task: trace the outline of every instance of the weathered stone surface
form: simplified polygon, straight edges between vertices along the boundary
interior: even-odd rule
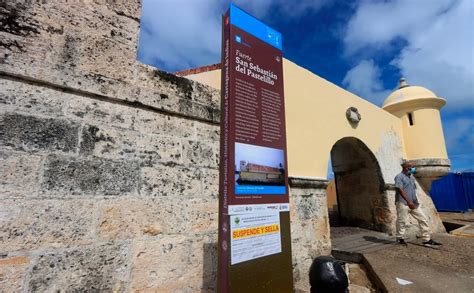
[[[127,239],[156,236],[163,234],[180,234],[187,235],[213,233],[217,230],[217,223],[218,209],[217,200],[190,199],[184,200],[173,197],[166,197],[158,199],[138,198],[128,198],[108,200],[102,203],[100,210],[98,232],[101,239],[108,240]]]
[[[166,162],[181,163],[182,159],[181,141],[170,136],[170,132],[168,135],[163,135],[143,134],[139,139],[137,143],[137,149],[139,154],[139,158],[142,160],[153,163],[158,162]]]
[[[39,181],[39,171],[42,164],[42,157],[35,155],[18,152],[10,152],[0,151],[0,198],[13,197],[26,197],[34,195],[38,191]]]
[[[171,164],[157,164],[152,167],[146,167],[142,168],[142,185],[139,193],[144,196],[164,196],[189,197],[198,196],[201,194],[202,188],[201,182],[202,174],[199,169],[190,167],[185,167],[170,163]]]
[[[26,274],[29,262],[29,258],[24,256],[17,256],[3,259],[0,259],[0,290],[3,292],[22,292],[23,288],[23,280]]]
[[[68,99],[68,103],[65,107],[64,111],[66,115],[74,119],[74,118],[86,121],[94,121],[94,123],[99,123],[109,125],[111,125],[113,112],[118,105],[78,96],[69,94],[65,94],[64,98]]]
[[[292,187],[298,188],[309,189],[326,188],[328,184],[328,180],[326,179],[317,178],[313,177],[303,177],[289,176],[289,185]]]
[[[197,138],[197,140],[202,141],[212,141],[219,142],[220,140],[220,126],[216,124],[212,124],[201,122],[197,122],[195,125],[195,130]]]
[[[165,233],[184,233],[189,232],[189,222],[187,222],[187,211],[182,200],[170,197],[157,200],[153,199],[138,198],[116,199],[107,201],[102,204],[100,214],[98,231],[101,239],[126,239],[137,238],[143,236],[156,236]]]
[[[79,194],[110,195],[123,195],[129,193],[136,193],[138,186],[138,182],[140,179],[138,163],[133,161],[116,161],[96,158],[88,159],[82,159],[54,156],[50,156],[46,159],[42,189],[42,193],[46,195],[51,195],[58,194],[62,196],[70,194],[75,195]]]
[[[379,165],[382,173],[384,182],[387,183],[394,183],[394,179],[397,174],[401,172],[401,168],[400,164],[402,163],[401,158],[403,158],[403,146],[401,139],[395,131],[391,131],[381,134],[380,139],[380,145],[377,150],[374,154],[376,157],[378,162],[382,162],[384,163]]]
[[[121,129],[91,125],[86,125],[82,128],[81,135],[80,153],[87,156],[91,155],[100,157],[104,157],[112,159],[121,158],[132,159],[136,157],[137,153],[137,145],[140,135],[133,131],[129,131]]]
[[[62,97],[63,93],[43,87],[34,86],[30,84],[6,79],[0,79],[0,88],[2,89],[0,93],[0,104],[6,104],[3,106],[7,110],[16,110],[38,114],[54,115],[54,117],[63,116],[63,108],[66,99]]]
[[[141,9],[137,7],[132,8],[134,3],[121,4],[109,2],[105,3],[73,3],[69,5],[56,5],[52,3],[27,2],[23,3],[12,2],[2,8],[6,23],[1,26],[0,60],[4,71],[11,75],[28,77],[69,89],[73,89],[133,102],[138,106],[149,107],[212,121],[218,120],[219,92],[215,90],[184,78],[175,76],[140,64],[136,61],[136,49],[139,25],[135,14]]]
[[[187,222],[191,224],[190,231],[192,233],[215,233],[218,229],[218,200],[191,199],[187,205],[188,209]]]
[[[310,220],[302,222],[298,221],[292,222],[291,232],[292,234],[292,247],[293,245],[297,251],[302,251],[309,256],[313,256],[324,255],[330,253],[331,242],[329,236],[329,223],[327,217],[320,217],[322,218]]]
[[[92,242],[93,224],[93,216],[95,207],[95,203],[90,200],[19,200],[0,200],[0,251],[12,251],[44,248],[59,247],[88,243]]]
[[[202,197],[205,198],[216,198],[217,200],[219,193],[219,170],[217,169],[203,168],[200,170],[202,174]]]
[[[293,273],[296,292],[309,292],[309,285],[308,272],[313,258],[320,255],[329,255],[331,250],[331,244],[329,236],[329,223],[328,216],[327,201],[324,188],[301,188],[291,187],[290,207],[292,241]]]
[[[93,292],[125,292],[129,271],[128,256],[129,258],[129,247],[125,244],[106,244],[102,245],[81,247],[69,250],[40,254],[34,262],[32,267],[28,284],[27,291],[32,292],[55,292],[59,291],[70,292],[86,291]]]
[[[133,262],[131,286],[131,291],[175,292],[173,291],[186,292],[193,292],[205,290],[215,289],[215,266],[211,264],[216,262],[216,253],[214,247],[215,237],[190,238],[181,235],[177,236],[161,236],[155,239],[150,239],[134,241],[133,246]]]
[[[219,155],[216,151],[218,144],[217,142],[213,143],[209,143],[196,141],[184,141],[183,144],[183,162],[192,165],[216,168],[218,167],[218,157]]]
[[[162,134],[166,135],[173,134],[173,136],[183,138],[193,138],[196,131],[195,127],[196,123],[190,120],[174,116],[161,114],[155,112],[149,111],[140,111],[140,113],[136,115],[136,122],[133,128],[141,133],[150,133]],[[198,123],[200,125],[204,123]]]
[[[0,145],[10,147],[17,150],[34,151],[52,151],[75,152],[78,144],[78,125],[72,122],[65,120],[40,118],[32,116],[28,116],[12,113],[5,113],[0,118]]]
[[[120,129],[101,126],[87,125],[82,130],[82,136],[80,149],[80,153],[84,155],[89,155],[114,159],[120,158],[127,159],[134,159],[139,161],[144,165],[151,165],[157,162],[170,162],[181,163],[181,141],[169,135],[159,135],[142,133]]]

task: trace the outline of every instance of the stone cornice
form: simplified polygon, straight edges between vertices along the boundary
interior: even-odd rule
[[[328,180],[324,178],[313,177],[299,176],[289,176],[289,183],[291,187],[300,188],[326,188],[328,184]]]

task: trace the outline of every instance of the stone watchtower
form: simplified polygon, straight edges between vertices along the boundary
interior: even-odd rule
[[[408,85],[405,79],[401,77],[398,89],[391,93],[384,102],[383,109],[396,116],[401,119],[405,150],[406,152],[406,159],[414,163],[417,168],[417,174],[415,175],[424,189],[429,193],[432,181],[437,179],[447,174],[450,170],[450,162],[448,158],[444,137],[440,115],[440,109],[446,104],[446,100],[437,96],[431,91],[423,87]]]

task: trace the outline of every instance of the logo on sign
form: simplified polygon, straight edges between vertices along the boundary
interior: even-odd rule
[[[239,43],[243,42],[242,41],[241,36],[237,35],[235,37],[235,41]]]

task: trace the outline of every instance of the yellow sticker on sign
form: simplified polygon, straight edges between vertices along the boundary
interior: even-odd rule
[[[265,226],[263,226],[244,229],[236,230],[232,231],[232,239],[236,239],[255,236],[268,234],[273,233],[275,233],[279,231],[279,225],[275,224],[271,225]]]
[[[280,214],[278,210],[277,211],[258,213],[234,215],[230,217],[231,239],[231,265],[279,253],[281,253],[281,239]]]

